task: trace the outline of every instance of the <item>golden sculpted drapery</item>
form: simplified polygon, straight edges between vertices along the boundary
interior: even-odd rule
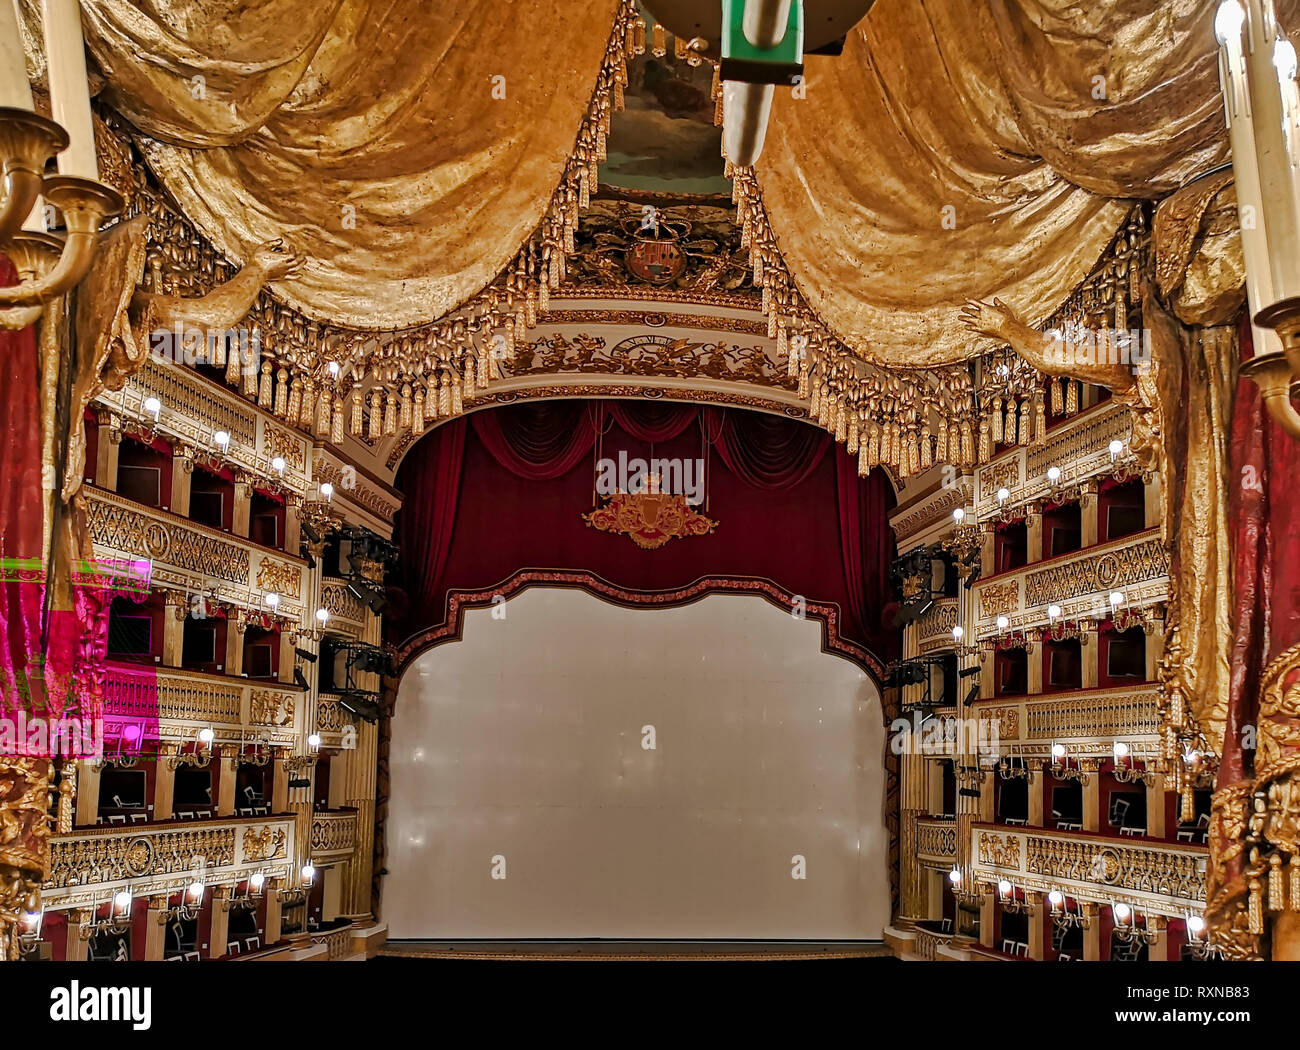
[[[1157,199],[1228,159],[1212,21],[1218,0],[1092,0],[882,0],[849,37],[842,57],[808,59],[806,98],[778,91],[758,177],[783,256],[801,291],[826,325],[860,356],[885,364],[916,366],[955,362],[994,349],[993,341],[972,337],[957,320],[964,300],[1000,297],[1033,325],[1046,319],[1092,268],[1127,212],[1126,198]],[[1281,0],[1278,13],[1287,22],[1299,4]]]
[[[396,328],[435,320],[483,289],[512,258],[540,222],[559,183],[591,95],[618,5],[616,0],[511,0],[438,0],[271,0],[253,5],[215,0],[88,0],[82,6],[87,45],[107,78],[103,96],[144,134],[139,146],[166,188],[220,250],[242,263],[256,245],[280,237],[311,261],[292,284],[277,285],[277,294],[312,317],[365,328]],[[39,2],[23,0],[30,26],[39,24]]]

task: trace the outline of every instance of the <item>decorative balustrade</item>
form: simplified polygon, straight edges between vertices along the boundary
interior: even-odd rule
[[[919,960],[934,962],[937,957],[937,949],[950,943],[952,935],[936,932],[919,925],[914,928],[915,938],[913,944],[913,952]]]
[[[981,640],[998,636],[997,617],[1005,614],[1011,621],[1011,630],[1049,629],[1052,622],[1047,613],[1052,604],[1061,608],[1060,620],[1106,620],[1113,614],[1108,595],[1117,589],[1123,592],[1126,610],[1131,611],[1167,601],[1169,589],[1169,551],[1156,528],[1044,562],[1034,563],[974,584],[977,611],[976,634]]]
[[[158,666],[110,664],[106,667],[104,716],[106,737],[116,740],[119,727],[129,721],[147,726],[146,741],[152,737],[151,726],[156,719],[159,741],[190,741],[199,729],[212,727],[218,744],[239,741],[246,732],[264,738],[268,744],[292,745],[297,733],[297,712],[301,709],[303,693],[294,686],[276,682],[256,682]]]
[[[333,861],[350,858],[357,843],[357,813],[353,810],[340,811],[316,811],[312,818],[310,838],[312,860],[317,863]]]
[[[335,961],[343,959],[352,954],[352,925],[346,925],[337,929],[321,932],[312,932],[311,937],[313,944],[325,944],[328,950],[327,961]]]
[[[119,559],[147,559],[152,563],[152,585],[196,594],[213,593],[217,601],[265,613],[264,593],[273,591],[280,595],[279,615],[301,620],[308,577],[303,559],[254,545],[248,540],[127,499],[114,493],[87,485],[87,523],[97,556]]]
[[[329,629],[333,631],[340,631],[360,638],[365,632],[368,614],[367,608],[347,588],[346,583],[338,579],[324,578],[321,582],[320,604],[330,612]]]
[[[924,864],[948,868],[957,855],[957,830],[955,821],[949,818],[933,817],[917,818],[916,825],[916,851],[918,859]]]
[[[1054,744],[1061,743],[1071,758],[1111,757],[1115,740],[1126,743],[1134,760],[1153,760],[1163,755],[1158,704],[1158,687],[1154,683],[1137,686],[982,701],[977,705],[978,719],[997,723],[997,730],[979,734],[981,741],[996,742],[998,754],[1013,754],[1031,758],[1049,758]]]
[[[995,516],[1000,508],[996,495],[1002,487],[1010,491],[1005,506],[1015,507],[1051,496],[1052,486],[1045,476],[1049,467],[1056,466],[1063,470],[1062,484],[1073,484],[1109,473],[1117,462],[1131,466],[1132,457],[1127,448],[1131,433],[1131,417],[1127,407],[1113,400],[1109,400],[1050,431],[1043,445],[1009,448],[977,471],[975,511],[980,521]],[[1126,448],[1117,461],[1113,461],[1108,446],[1115,440],[1121,441]]]
[[[80,828],[69,834],[51,835],[49,873],[41,894],[47,908],[60,909],[101,903],[123,888],[137,897],[175,892],[190,883],[201,865],[207,885],[232,885],[259,871],[268,878],[288,876],[293,863],[295,826],[292,816],[164,823],[130,828]]]
[[[232,467],[277,480],[301,496],[316,488],[310,477],[307,440],[301,435],[293,433],[250,403],[206,380],[202,375],[155,355],[130,379],[121,392],[104,391],[95,400],[98,405],[121,417],[126,428],[142,418],[142,401],[154,395],[164,407],[156,424],[148,420],[155,432],[208,454],[215,453],[214,432],[221,430],[231,435],[230,443],[222,456]],[[283,476],[269,466],[276,455],[286,459]]]
[[[971,855],[976,879],[992,885],[1004,877],[1018,887],[1041,892],[1057,889],[1079,900],[1101,903],[1122,901],[1146,911],[1175,916],[1205,908],[1207,851],[1205,846],[1142,842],[1093,834],[1035,829],[1016,830],[995,825],[977,824],[972,827]]]
[[[926,613],[915,621],[917,646],[920,653],[925,653],[938,649],[951,648],[953,644],[952,631],[957,622],[957,598],[942,598],[937,600]]]

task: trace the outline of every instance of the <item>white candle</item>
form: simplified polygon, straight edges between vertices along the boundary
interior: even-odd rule
[[[53,117],[70,136],[70,146],[58,156],[58,170],[62,174],[98,180],[98,174],[80,12],[80,0],[42,0],[47,67]]]
[[[16,4],[18,0],[0,0],[0,106],[33,110],[32,94],[26,76],[26,65],[22,37],[20,33]]]

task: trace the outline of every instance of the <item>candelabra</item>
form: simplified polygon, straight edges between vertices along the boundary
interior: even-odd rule
[[[213,744],[215,737],[215,733],[210,727],[206,727],[198,732],[196,740],[192,748],[167,758],[168,769],[174,771],[183,765],[197,769],[208,768],[214,754]]]
[[[969,864],[957,864],[947,873],[954,899],[960,908],[970,911],[977,911],[981,902],[982,890]]]
[[[1048,893],[1047,899],[1051,909],[1051,917],[1057,926],[1064,929],[1077,928],[1086,930],[1091,927],[1092,919],[1081,903],[1076,900],[1074,908],[1070,908],[1070,900],[1059,890],[1054,889]]]
[[[1032,773],[1023,757],[1017,756],[1008,756],[999,760],[997,768],[999,777],[1004,780],[1013,780],[1022,779],[1027,780],[1031,777]]]
[[[1161,775],[1158,770],[1146,767],[1139,769],[1135,763],[1129,759],[1129,749],[1127,743],[1116,741],[1113,748],[1114,758],[1113,776],[1118,782],[1129,784],[1141,783],[1146,786],[1153,786]]]
[[[272,757],[270,740],[266,731],[255,733],[241,733],[240,756],[239,760],[241,764],[259,767],[264,767],[270,763]]]
[[[88,940],[101,933],[109,933],[116,936],[123,934],[130,928],[133,897],[129,890],[121,889],[104,906],[97,905],[89,909],[88,918],[80,924],[79,931],[82,938]],[[101,907],[107,907],[107,916],[101,919],[99,913]]]
[[[1096,624],[1086,619],[1068,620],[1064,618],[1062,608],[1058,605],[1053,604],[1047,609],[1049,624],[1044,636],[1054,641],[1061,641],[1069,639],[1078,639],[1081,644],[1087,644],[1090,634],[1095,630]]]
[[[1018,914],[1030,912],[1032,905],[1025,898],[1022,891],[1017,889],[1009,880],[1003,879],[997,883],[997,903],[1007,914]]]
[[[1087,783],[1090,775],[1076,759],[1072,766],[1063,744],[1055,743],[1051,750],[1052,761],[1047,768],[1055,779],[1066,781],[1077,781],[1082,785]]]
[[[1295,165],[1300,154],[1300,92],[1297,88],[1297,55],[1278,21],[1272,0],[1224,0],[1216,14],[1215,33],[1220,45],[1220,75],[1240,211],[1255,217],[1255,222],[1240,224],[1249,303],[1256,311],[1256,355],[1240,367],[1240,374],[1255,383],[1270,414],[1292,437],[1300,437],[1300,415],[1291,403],[1291,391],[1300,372],[1300,264],[1294,248],[1300,232],[1300,176]]]
[[[181,893],[181,899],[179,903],[168,907],[166,921],[179,921],[186,922],[195,920],[198,916],[202,909],[205,887],[203,881],[197,880],[188,885]]]
[[[1186,928],[1187,932],[1186,951],[1192,958],[1198,961],[1208,961],[1219,957],[1222,952],[1211,942],[1205,920],[1201,915],[1189,914],[1186,919]]]
[[[1143,913],[1136,908],[1123,903],[1113,903],[1112,908],[1114,936],[1123,943],[1131,945],[1139,944],[1154,945],[1164,931],[1164,924],[1161,917]]]

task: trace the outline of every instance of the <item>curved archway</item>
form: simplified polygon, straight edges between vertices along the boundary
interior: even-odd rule
[[[423,650],[406,664],[394,713],[385,914],[394,938],[878,939],[890,912],[890,884],[884,725],[877,686],[855,661],[829,658],[817,622],[797,619],[757,593],[710,594],[675,607],[613,606],[583,589],[534,582],[505,601],[466,610],[461,639]]]

